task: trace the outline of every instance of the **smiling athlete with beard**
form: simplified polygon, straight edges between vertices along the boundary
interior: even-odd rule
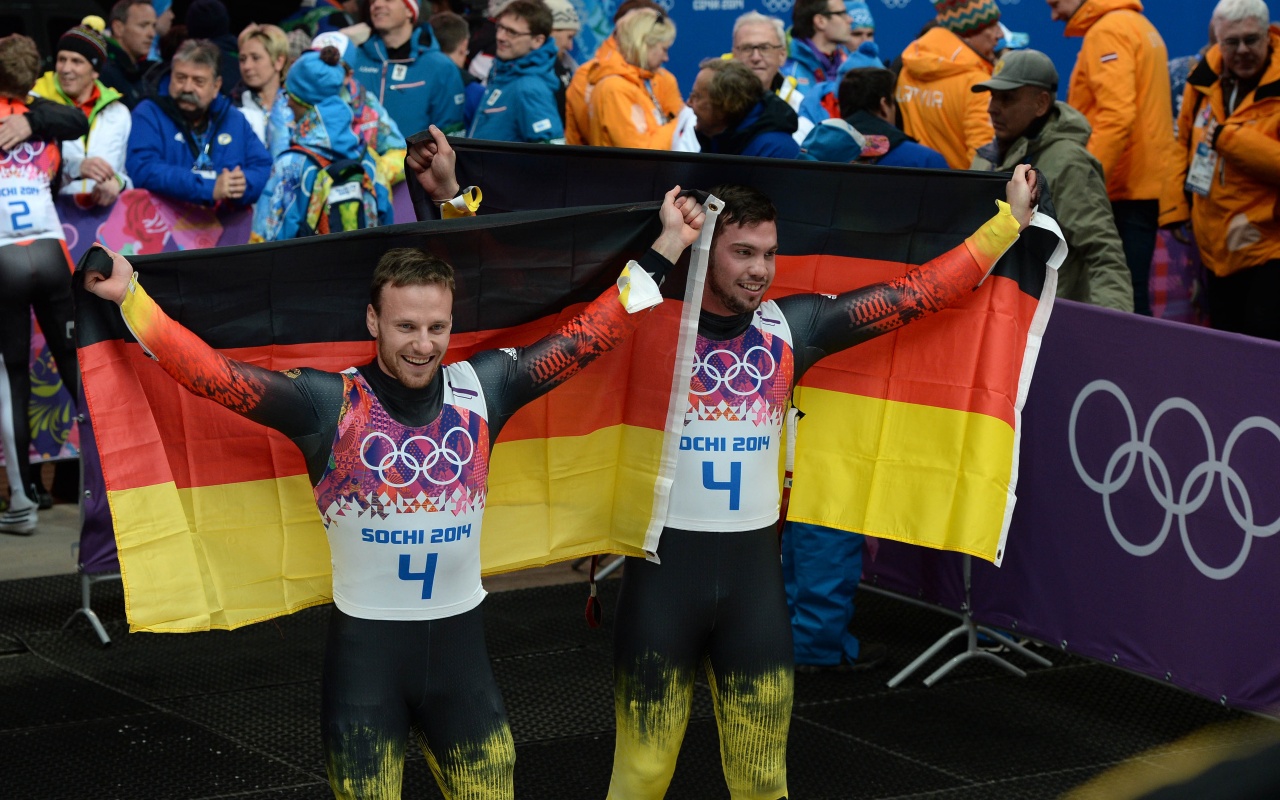
[[[689,717],[697,667],[705,667],[719,729],[723,771],[732,800],[778,800],[787,796],[786,747],[793,696],[793,645],[778,545],[780,433],[791,391],[807,369],[821,359],[931,314],[961,299],[979,284],[1031,220],[1036,182],[1024,164],[1007,185],[1007,204],[964,243],[895,280],[863,287],[840,295],[796,294],[774,301],[763,300],[776,274],[777,212],[769,198],[747,186],[722,186],[711,190],[724,204],[717,221],[703,301],[687,412],[667,519],[654,561],[627,558],[615,623],[614,680],[617,732],[609,800],[646,800],[666,795]]]
[[[412,725],[446,798],[513,798],[514,744],[483,640],[479,544],[491,446],[514,411],[568,379],[629,335],[643,315],[624,306],[619,289],[608,289],[564,327],[527,347],[479,352],[466,361],[443,365],[452,326],[453,270],[447,263],[412,248],[385,252],[374,273],[366,322],[378,350],[374,361],[338,374],[309,369],[275,372],[223,357],[166,315],[145,293],[128,261],[114,253],[110,278],[86,271],[86,289],[118,304],[135,337],[172,377],[189,390],[290,437],[304,455],[329,540],[333,567],[333,600],[323,674],[322,727],[330,786],[338,798],[400,798],[407,735]],[[628,266],[631,299],[646,294],[657,303],[657,286],[643,272],[660,279],[702,228],[703,208],[674,188],[659,209],[663,231],[648,254]],[[453,182],[451,152],[437,130],[435,158],[447,153],[446,181]],[[432,171],[432,154],[418,147],[415,166]]]

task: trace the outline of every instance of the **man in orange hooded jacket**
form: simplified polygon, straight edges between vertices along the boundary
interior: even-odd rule
[[[971,87],[991,77],[996,46],[1002,34],[999,24],[1000,12],[994,0],[934,0],[938,25],[910,44],[902,56],[903,68],[898,79],[896,97],[903,130],[920,143],[941,153],[952,169],[968,169],[978,149],[988,144],[994,137],[985,96],[972,93]]]
[[[1186,187],[1192,199],[1191,218],[1202,260],[1209,272],[1206,289],[1211,324],[1216,328],[1280,341],[1280,57],[1280,25],[1269,24],[1270,14],[1264,0],[1222,0],[1214,11],[1212,23],[1217,40],[1188,79],[1179,121],[1180,169],[1178,185]]]
[[[1087,148],[1102,164],[1108,194],[1133,281],[1135,312],[1151,315],[1148,284],[1158,225],[1186,212],[1175,178],[1177,158],[1172,126],[1172,108],[1167,49],[1158,31],[1142,13],[1142,0],[1047,0],[1054,20],[1066,22],[1065,36],[1084,38],[1069,85],[1067,103],[1085,115],[1093,130]]]

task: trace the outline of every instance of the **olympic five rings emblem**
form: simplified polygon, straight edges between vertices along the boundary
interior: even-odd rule
[[[776,362],[769,350],[761,346],[757,345],[748,349],[743,355],[741,359],[732,351],[721,349],[709,351],[701,358],[694,356],[693,376],[703,375],[704,383],[709,380],[715,382],[708,388],[701,392],[691,388],[691,394],[698,396],[706,396],[718,391],[722,386],[734,395],[747,396],[760,392],[764,381],[771,377],[776,369]],[[752,380],[754,385],[746,391],[739,391],[732,382],[743,375]],[[718,354],[723,354],[730,363],[723,372],[711,359]],[[757,363],[750,362],[752,354],[758,352]]]
[[[42,141],[37,142],[24,142],[13,149],[8,151],[2,160],[11,160],[16,163],[24,165],[30,163],[44,151],[46,147],[46,143]]]
[[[1253,538],[1267,538],[1280,531],[1280,517],[1265,526],[1256,524],[1250,496],[1238,472],[1229,465],[1232,453],[1242,434],[1254,429],[1264,430],[1280,441],[1280,425],[1265,417],[1253,416],[1240,421],[1227,437],[1220,460],[1216,457],[1214,438],[1207,421],[1198,407],[1184,398],[1168,398],[1154,409],[1140,441],[1134,411],[1126,395],[1116,384],[1106,380],[1095,380],[1084,387],[1076,398],[1070,415],[1069,438],[1071,456],[1078,475],[1089,488],[1102,495],[1104,512],[1110,532],[1121,547],[1134,556],[1144,557],[1159,550],[1169,534],[1173,517],[1177,517],[1181,541],[1190,560],[1204,576],[1222,581],[1238,573],[1248,556]],[[1110,457],[1101,480],[1096,480],[1087,473],[1079,457],[1076,435],[1079,412],[1085,400],[1096,392],[1106,392],[1119,401],[1128,422],[1130,441],[1120,445]],[[1215,567],[1205,563],[1191,543],[1187,527],[1187,517],[1201,508],[1212,491],[1214,474],[1220,476],[1219,482],[1231,517],[1245,534],[1241,550],[1232,562],[1224,567]],[[1157,424],[1166,413],[1175,410],[1186,412],[1200,426],[1208,457],[1190,471],[1175,498],[1169,471],[1163,460],[1150,443]],[[1111,495],[1123,488],[1131,477],[1137,456],[1141,456],[1147,486],[1165,514],[1160,531],[1152,541],[1142,544],[1131,542],[1118,529],[1111,508]]]
[[[428,436],[414,436],[407,439],[398,447],[393,439],[386,434],[375,431],[366,436],[360,447],[360,458],[365,467],[376,472],[383,483],[396,488],[402,488],[411,484],[419,476],[438,486],[449,485],[461,477],[463,466],[471,461],[474,454],[475,445],[471,434],[466,429],[455,426],[446,432],[439,444]],[[378,439],[386,440],[391,449],[375,464],[370,463],[367,456],[371,444]],[[437,480],[429,471],[442,459],[454,467],[454,474],[446,480]],[[449,446],[450,440],[456,433],[463,439],[454,438],[454,444],[461,446],[464,440],[466,444],[466,456]],[[406,479],[398,484],[388,479],[388,469]],[[410,452],[410,444],[420,442],[418,449],[421,457]]]

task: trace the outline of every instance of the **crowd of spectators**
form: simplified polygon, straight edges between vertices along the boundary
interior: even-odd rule
[[[1171,60],[1159,33],[1143,15],[1140,0],[1048,0],[1045,13],[1064,23],[1063,34],[1083,39],[1070,75],[1002,24],[997,0],[934,0],[935,14],[915,40],[882,52],[866,0],[797,0],[788,19],[744,12],[683,85],[665,66],[677,33],[675,24],[653,0],[627,0],[616,7],[613,33],[579,66],[571,52],[582,21],[572,0],[491,0],[483,11],[448,0],[349,0],[340,4],[306,4],[279,24],[253,23],[235,35],[223,0],[193,0],[176,20],[169,0],[118,0],[105,19],[90,17],[57,41],[53,70],[40,77],[30,93],[85,112],[91,133],[65,144],[57,191],[105,207],[130,187],[205,206],[255,206],[254,241],[306,235],[315,225],[282,224],[287,208],[315,201],[316,174],[353,160],[365,171],[363,226],[385,222],[384,199],[403,176],[405,137],[434,125],[447,134],[504,141],[622,147],[932,168],[1006,170],[1021,162],[1040,167],[1072,253],[1057,285],[1063,297],[1150,315],[1148,280],[1159,227],[1195,241],[1207,271],[1205,299],[1214,326],[1280,339],[1280,318],[1258,299],[1274,296],[1266,281],[1280,281],[1275,213],[1277,128],[1271,54],[1277,37],[1265,0],[1220,0],[1209,23],[1210,41],[1196,57]],[[339,56],[324,85],[342,71],[340,116],[334,103],[313,104],[289,91],[288,74],[304,53],[327,47]],[[333,127],[348,117],[351,137]],[[1066,101],[1056,100],[1063,74]]]

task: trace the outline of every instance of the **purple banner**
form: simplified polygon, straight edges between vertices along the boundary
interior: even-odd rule
[[[1023,417],[1019,496],[1002,569],[974,560],[971,595],[974,618],[983,623],[1023,633],[1073,652],[1162,680],[1226,705],[1274,714],[1280,713],[1280,592],[1274,579],[1280,567],[1280,493],[1274,490],[1280,467],[1280,437],[1275,398],[1280,395],[1280,344],[1134,316],[1062,301],[1055,306]],[[885,545],[867,576],[893,591],[958,608],[961,591],[959,557]]]

